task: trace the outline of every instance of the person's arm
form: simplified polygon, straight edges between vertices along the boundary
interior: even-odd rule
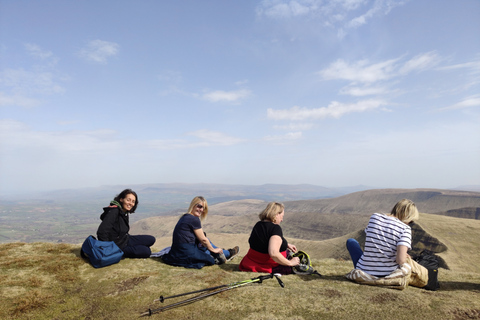
[[[268,252],[270,256],[273,260],[281,265],[290,266],[294,266],[299,265],[300,261],[298,257],[295,257],[290,260],[289,260],[283,256],[280,252],[280,248],[282,243],[282,239],[280,236],[276,235],[272,235],[269,240],[268,251]]]
[[[408,251],[408,247],[403,245],[398,245],[397,247],[396,260],[397,264],[401,265],[405,263],[408,256],[407,251]]]
[[[207,248],[210,252],[215,253],[219,253],[223,252],[223,249],[221,248],[213,248],[209,240],[205,235],[202,228],[199,229],[195,229],[193,230],[196,237],[203,246]]]
[[[97,236],[98,240],[105,241],[114,241],[118,236],[119,235],[114,232],[116,222],[117,220],[118,211],[116,210],[109,210],[105,215],[97,231]]]

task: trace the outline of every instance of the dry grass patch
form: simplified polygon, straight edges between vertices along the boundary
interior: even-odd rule
[[[51,244],[36,243],[21,245],[0,245],[0,252],[5,253],[0,258],[0,293],[3,299],[0,305],[0,319],[136,319],[143,312],[179,301],[184,298],[169,299],[162,303],[153,301],[162,295],[166,297],[209,287],[236,282],[256,277],[260,274],[238,272],[238,266],[241,256],[221,266],[206,267],[199,270],[174,267],[163,264],[159,259],[125,259],[112,266],[96,269],[79,257],[79,245]],[[426,319],[479,319],[480,301],[480,274],[466,268],[448,270],[440,269],[441,290],[433,292],[411,287],[403,291],[359,285],[349,281],[343,276],[352,268],[351,261],[331,258],[319,258],[311,253],[313,265],[323,276],[304,276],[292,275],[280,277],[286,286],[282,289],[275,279],[235,288],[194,303],[153,315],[152,319],[238,319],[297,319],[301,320],[320,319]],[[321,252],[321,241],[310,244],[304,240],[301,244]],[[218,236],[217,240],[234,241],[234,238]],[[34,263],[27,263],[25,259],[28,255]],[[63,277],[67,280],[57,280]]]

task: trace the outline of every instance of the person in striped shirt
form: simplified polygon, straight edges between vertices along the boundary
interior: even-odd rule
[[[363,252],[357,240],[353,239],[347,239],[347,248],[350,254],[355,268],[377,277],[386,277],[406,263],[412,268],[412,277],[419,275],[423,278],[426,274],[428,279],[428,271],[423,267],[410,258],[407,252],[411,247],[411,227],[408,225],[419,218],[419,213],[414,202],[407,199],[403,199],[396,204],[389,215],[376,213],[371,216],[368,224],[365,230],[366,236],[364,251]],[[420,283],[424,283],[423,279]]]

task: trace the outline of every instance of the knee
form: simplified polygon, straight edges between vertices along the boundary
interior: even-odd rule
[[[348,239],[347,239],[346,243],[346,247],[349,248],[349,247],[358,245],[358,241],[356,239],[350,238]]]

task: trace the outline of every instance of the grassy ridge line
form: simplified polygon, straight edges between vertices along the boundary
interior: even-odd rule
[[[479,241],[480,221],[460,219],[421,213],[420,223],[424,229],[447,245],[448,250],[440,254],[447,262],[452,270],[440,269],[441,290],[433,293],[413,287],[401,292],[383,288],[361,286],[347,281],[343,276],[352,268],[351,261],[341,258],[345,240],[349,235],[324,241],[313,241],[289,238],[291,242],[311,255],[314,265],[325,277],[321,278],[298,276],[282,276],[286,289],[280,289],[275,281],[231,291],[184,307],[168,311],[155,317],[165,319],[188,319],[194,314],[196,319],[209,319],[213,316],[228,319],[365,319],[379,318],[411,319],[413,315],[417,319],[480,319],[480,298]],[[258,275],[238,271],[238,263],[247,250],[248,234],[221,234],[209,233],[214,243],[225,245],[241,244],[241,255],[225,265],[193,270],[168,266],[155,259],[126,259],[115,265],[100,269],[94,269],[79,257],[80,244],[26,243],[12,243],[0,245],[0,294],[2,301],[0,312],[0,319],[133,319],[150,307],[155,308],[160,306],[151,302],[161,294],[170,295],[252,278]],[[170,244],[171,235],[159,238],[154,248],[159,249]]]
[[[240,257],[222,266],[214,266],[196,270],[168,266],[155,259],[126,259],[117,264],[101,269],[95,269],[78,257],[79,245],[41,243],[13,243],[0,245],[0,289],[2,300],[0,307],[0,319],[134,319],[149,308],[158,308],[162,304],[152,302],[161,295],[167,296],[252,278],[259,275],[237,271]],[[201,301],[156,315],[152,319],[244,319],[413,319],[475,319],[480,317],[480,275],[476,273],[458,273],[451,271],[442,272],[442,291],[430,292],[416,288],[409,288],[404,291],[358,285],[346,280],[343,275],[351,269],[351,262],[332,259],[313,259],[314,266],[323,273],[323,277],[290,275],[281,277],[286,287],[281,289],[275,279],[229,291]]]

